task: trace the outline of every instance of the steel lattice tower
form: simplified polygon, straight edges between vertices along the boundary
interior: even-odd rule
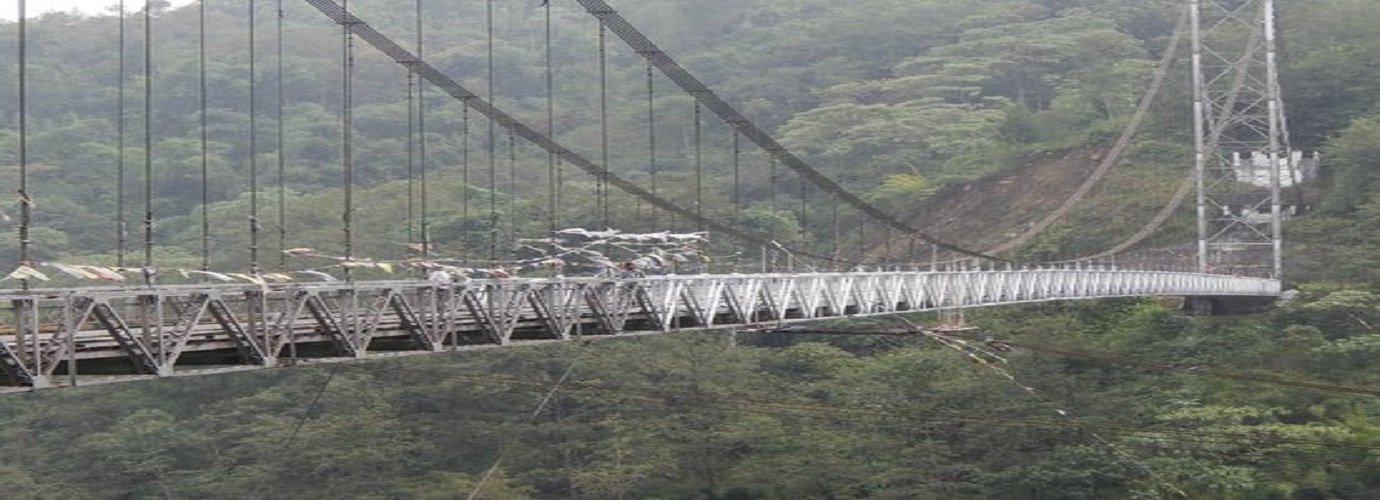
[[[1292,176],[1296,170],[1286,164],[1290,158],[1276,67],[1276,48],[1273,0],[1190,0],[1192,20],[1192,56],[1194,97],[1195,169],[1197,188],[1198,250],[1200,271],[1279,277],[1282,270],[1281,188],[1284,172]]]

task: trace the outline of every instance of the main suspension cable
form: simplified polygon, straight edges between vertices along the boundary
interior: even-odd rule
[[[696,217],[695,212],[663,198],[657,197],[634,183],[615,175],[603,167],[570,150],[497,108],[424,61],[420,61],[412,54],[370,26],[346,11],[332,0],[305,0],[325,15],[366,41],[399,64],[415,64],[419,75],[451,96],[488,118],[492,124],[499,124],[517,136],[548,151],[554,151],[558,157],[592,175],[602,175],[613,186],[660,209],[691,219]],[[749,233],[711,218],[703,218],[703,222],[707,228],[761,246],[773,245],[769,240],[760,235]],[[824,260],[831,259],[802,250],[790,249],[795,255]]]
[[[1136,245],[1156,232],[1180,207],[1197,185],[1197,175],[1188,175],[1169,200],[1154,217],[1131,236],[1109,249],[1092,255],[1068,260],[1093,260],[1108,257],[1119,253]],[[1235,74],[1231,83],[1231,90],[1227,95],[1222,109],[1233,109],[1240,97],[1239,92],[1244,83],[1246,72],[1242,71]],[[1209,149],[1215,148],[1227,126],[1225,122],[1231,115],[1224,115],[1212,128],[1206,143]],[[1261,41],[1259,31],[1252,31],[1246,42],[1248,48],[1238,64],[1249,64],[1246,60]],[[1191,23],[1192,9],[1186,9],[1184,17],[1179,19],[1180,25],[1176,26],[1175,37],[1179,37],[1184,24]],[[1170,48],[1177,47],[1174,43]]]
[[[1021,247],[1046,230],[1064,216],[1098,184],[1118,161],[1150,111],[1174,60],[1188,23],[1189,13],[1186,5],[1178,18],[1165,52],[1162,56],[1151,82],[1132,117],[1112,147],[1091,174],[1087,176],[1079,187],[1061,203],[1061,205],[1014,238],[987,251],[987,253],[997,254]],[[1110,253],[1115,253],[1132,245],[1118,245],[1119,249]],[[1127,241],[1139,242],[1144,236]],[[1157,229],[1158,224],[1152,226]]]
[[[658,69],[684,91],[697,99],[723,120],[733,126],[764,150],[806,179],[823,190],[836,196],[872,219],[924,240],[943,249],[973,257],[1006,262],[1010,260],[986,254],[943,241],[908,225],[845,189],[806,163],[774,140],[682,67],[602,0],[576,0],[592,15],[598,18],[635,51]]]

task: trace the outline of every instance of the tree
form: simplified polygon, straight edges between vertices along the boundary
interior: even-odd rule
[[[1333,184],[1319,209],[1327,213],[1344,213],[1351,212],[1374,196],[1380,193],[1380,153],[1380,115],[1368,115],[1354,120],[1327,143],[1326,152],[1328,176]]]

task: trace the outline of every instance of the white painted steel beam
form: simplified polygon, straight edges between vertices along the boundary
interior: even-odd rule
[[[177,285],[148,288],[83,288],[0,292],[10,310],[0,325],[0,363],[9,385],[41,387],[70,382],[91,371],[173,376],[208,365],[277,366],[285,362],[436,352],[494,345],[570,340],[588,336],[785,323],[830,318],[1047,301],[1142,296],[1276,296],[1281,292],[1278,280],[1213,274],[1086,268],[1053,269],[658,276],[631,279],[575,278],[474,280],[461,285],[443,285],[425,281],[284,284],[280,285]]]

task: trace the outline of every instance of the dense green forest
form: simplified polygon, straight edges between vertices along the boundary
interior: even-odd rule
[[[1294,146],[1322,151],[1326,163],[1308,214],[1287,224],[1289,278],[1300,293],[1264,314],[1233,317],[1191,317],[1155,299],[1067,303],[968,311],[968,322],[981,327],[964,347],[908,336],[691,333],[11,394],[0,400],[0,442],[11,459],[0,465],[0,489],[6,498],[460,498],[875,498],[1107,498],[1354,499],[1380,497],[1380,381],[1371,366],[1380,346],[1380,65],[1378,0],[1295,0],[1280,3],[1281,74]],[[708,85],[802,157],[868,200],[896,212],[920,209],[927,195],[1052,152],[1105,146],[1125,127],[1174,31],[1181,2],[1166,0],[699,0],[610,2]],[[259,0],[251,71],[246,1],[207,2],[207,140],[202,142],[198,6],[150,12],[153,62],[146,77],[143,13],[128,14],[123,38],[116,16],[44,15],[27,24],[26,153],[35,259],[106,265],[138,258],[146,198],[152,201],[158,266],[197,268],[205,240],[211,269],[245,271],[251,212],[260,214],[267,264],[289,246],[341,253],[343,80],[340,31],[302,1],[284,1],[283,72],[278,71],[276,3]],[[542,236],[551,220],[547,155],[509,139],[432,87],[425,92],[426,156],[417,153],[407,72],[358,41],[351,111],[356,255],[403,260],[420,233],[417,173],[427,165],[430,234],[439,254],[464,255],[513,238]],[[609,167],[645,187],[658,174],[659,194],[687,206],[698,200],[707,215],[823,253],[836,245],[828,201],[785,175],[775,183],[765,155],[745,149],[739,176],[727,127],[706,119],[701,149],[694,140],[692,99],[654,79],[656,162],[649,161],[645,65],[615,39],[608,45]],[[493,64],[493,103],[541,129],[547,123],[545,12],[541,1],[495,1],[495,60],[489,62],[484,2],[432,0],[423,20],[427,61],[484,96]],[[591,159],[602,157],[598,24],[572,2],[553,1],[553,137]],[[1186,67],[1177,63],[1128,160],[1144,167],[1186,168],[1191,159]],[[16,51],[0,54],[0,186],[18,186],[20,141]],[[599,227],[596,178],[566,170],[558,218],[562,226]],[[352,0],[352,11],[410,48],[417,23],[411,2]],[[611,226],[630,231],[697,229],[619,193],[610,193]],[[1098,245],[1071,235],[1041,242],[1041,256]],[[904,322],[879,320],[838,325],[861,332],[896,329]],[[875,232],[843,234],[843,246],[864,248]],[[0,23],[0,46],[14,46],[18,26]],[[17,230],[19,201],[0,207],[9,228]],[[18,239],[5,238],[0,253],[14,264]]]

